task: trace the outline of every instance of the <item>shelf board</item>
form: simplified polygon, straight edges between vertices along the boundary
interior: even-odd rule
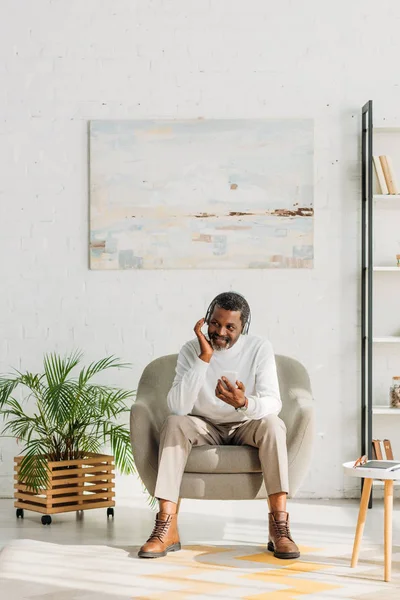
[[[373,340],[374,343],[400,343],[400,336],[388,336],[384,337],[374,337]]]
[[[395,199],[396,200],[400,200],[400,194],[374,194],[373,197],[374,200],[391,200]]]
[[[396,271],[400,273],[400,267],[394,266],[374,266],[373,269],[373,271]]]
[[[375,127],[374,125],[373,129],[373,133],[399,133],[400,135],[400,127],[392,126],[379,126]]]
[[[384,415],[388,414],[393,415],[400,416],[400,409],[388,407],[386,406],[373,406],[372,409],[373,414],[379,414]]]

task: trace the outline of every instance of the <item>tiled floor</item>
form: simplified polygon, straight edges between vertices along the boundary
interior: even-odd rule
[[[277,596],[268,586],[280,585],[282,565],[287,569],[282,581],[289,581],[288,576],[293,574],[298,585],[312,581],[317,588],[311,593],[299,588],[298,593],[316,600],[324,598],[372,598],[360,587],[356,595],[354,587],[371,577],[371,585],[381,585],[382,566],[383,518],[382,502],[377,500],[368,514],[363,543],[364,569],[360,580],[352,579],[354,571],[348,568],[358,510],[358,501],[352,500],[313,501],[293,500],[289,504],[294,539],[304,550],[305,563],[297,567],[284,560],[274,565],[274,560],[264,549],[267,538],[267,503],[262,501],[238,502],[194,501],[184,500],[181,505],[180,522],[181,541],[186,548],[184,552],[169,555],[168,560],[146,561],[134,560],[127,564],[130,571],[143,580],[143,571],[151,571],[146,577],[163,577],[163,593],[147,589],[139,595],[131,594],[117,597],[164,598],[227,598],[227,593],[230,598],[297,598],[297,595],[284,595],[281,590]],[[0,500],[0,547],[19,546],[14,540],[33,540],[52,544],[74,546],[97,546],[99,549],[82,548],[83,561],[87,553],[101,554],[101,547],[107,547],[110,563],[119,561],[118,556],[136,558],[137,547],[144,542],[153,526],[154,514],[147,506],[144,497],[117,500],[114,519],[107,520],[105,509],[86,511],[79,519],[75,513],[55,515],[51,526],[42,526],[39,514],[25,511],[25,518],[17,520],[12,500]],[[193,584],[198,591],[191,593],[168,592],[171,580],[166,581],[165,569],[186,569],[184,579],[186,584],[194,574],[193,564],[207,563],[212,572],[208,572]],[[60,598],[102,598],[97,590],[86,587],[84,595],[70,595],[52,588],[35,588],[25,582],[20,582],[20,598]],[[394,560],[392,569],[397,588],[387,587],[385,598],[400,598],[400,518],[400,502],[396,500],[393,527]],[[226,583],[223,568],[229,568],[231,573],[234,564],[237,581],[264,581],[269,591],[261,594],[254,586],[254,595],[241,595],[238,587],[235,593],[222,590]],[[201,593],[201,586],[209,585],[217,568],[221,590],[212,595]],[[39,544],[37,548],[38,555],[44,557],[62,553],[59,547]],[[11,598],[14,583],[10,580],[0,586],[0,600]],[[314,577],[311,573],[327,566],[333,576],[323,579],[324,573]],[[215,558],[204,559],[204,548]],[[79,548],[72,553],[79,564]],[[104,571],[107,567],[98,562],[96,569]],[[299,578],[299,570],[308,573]],[[354,595],[348,595],[351,583]],[[35,546],[31,543],[30,552],[35,552]],[[336,585],[343,580],[347,586]],[[372,564],[376,571],[367,570]],[[370,592],[381,593],[380,588]],[[229,575],[231,587],[234,579]],[[369,562],[369,552],[374,554]],[[176,582],[182,583],[180,575]],[[326,562],[319,562],[322,556]],[[270,571],[260,571],[261,567]],[[115,553],[124,552],[124,556]]]

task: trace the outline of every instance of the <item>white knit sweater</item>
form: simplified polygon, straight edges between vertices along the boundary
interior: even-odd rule
[[[255,336],[241,335],[235,344],[227,350],[214,351],[210,363],[206,363],[199,358],[200,348],[197,338],[186,343],[179,353],[174,382],[168,396],[168,405],[172,414],[183,415],[189,414],[202,416],[215,423],[235,422],[252,419],[259,419],[270,414],[278,414],[282,409],[274,353],[269,341]],[[247,412],[238,411],[215,396],[215,389],[218,379],[228,371],[237,373],[238,380],[243,382],[248,403]]]

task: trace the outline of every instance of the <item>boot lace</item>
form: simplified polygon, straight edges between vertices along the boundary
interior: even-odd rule
[[[153,539],[154,538],[158,538],[160,542],[163,542],[163,538],[166,534],[170,524],[170,521],[164,521],[160,519],[156,518],[156,522],[152,533],[148,539],[147,541],[149,541]]]
[[[284,537],[289,539],[293,541],[291,537],[288,521],[273,521],[273,525],[276,536],[279,539]]]

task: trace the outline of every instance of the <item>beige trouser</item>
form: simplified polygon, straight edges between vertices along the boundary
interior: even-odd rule
[[[285,424],[277,415],[270,415],[260,419],[241,422],[217,424],[212,423],[201,417],[189,415],[182,416],[170,415],[165,421],[161,431],[160,440],[158,474],[155,491],[156,498],[177,502],[179,498],[179,493],[183,474],[189,454],[193,446],[208,445],[248,445],[259,448],[259,458],[268,495],[289,491],[288,478],[288,467]]]

